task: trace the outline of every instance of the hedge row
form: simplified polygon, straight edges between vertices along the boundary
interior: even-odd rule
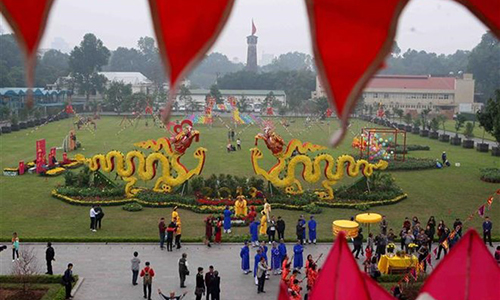
[[[481,168],[480,171],[480,176],[482,181],[493,183],[500,183],[500,168]]]

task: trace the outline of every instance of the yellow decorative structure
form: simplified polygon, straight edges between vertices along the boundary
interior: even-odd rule
[[[268,220],[264,211],[261,211],[262,216],[260,222],[260,232],[258,232],[262,235],[266,235],[267,233],[267,222]]]
[[[335,160],[330,154],[321,154],[311,159],[306,153],[325,149],[325,147],[307,142],[303,143],[296,139],[292,139],[289,143],[285,150],[283,147],[284,143],[282,138],[275,133],[267,130],[265,134],[260,134],[256,136],[256,146],[258,140],[261,139],[265,141],[266,145],[276,158],[277,162],[268,172],[259,166],[258,161],[263,158],[263,153],[256,147],[251,149],[251,158],[255,174],[260,175],[277,187],[284,189],[286,193],[294,195],[303,193],[302,185],[295,175],[295,171],[298,166],[301,170],[303,165],[302,177],[306,182],[313,183],[318,182],[323,175],[326,178],[321,182],[325,190],[315,193],[322,199],[331,201],[334,197],[332,186],[342,179],[344,175],[351,177],[355,177],[361,172],[364,176],[368,177],[372,175],[374,170],[382,170],[387,168],[388,164],[385,160],[381,160],[375,164],[370,163],[365,160],[355,160],[352,156],[346,155],[342,155]],[[321,165],[324,161],[327,165],[322,168]],[[284,172],[285,176],[279,176]]]
[[[333,221],[332,226],[333,235],[336,236],[342,231],[345,232],[346,238],[353,238],[357,236],[358,235],[359,225],[357,222],[346,220],[335,220],[337,221]]]
[[[106,155],[100,154],[96,155],[91,158],[86,158],[81,155],[74,156],[77,160],[83,162],[88,165],[91,171],[101,170],[107,172],[112,172],[114,169],[121,178],[126,181],[125,192],[128,197],[132,197],[140,190],[133,188],[138,179],[137,177],[145,181],[152,180],[156,175],[158,167],[162,169],[160,175],[156,181],[153,190],[159,192],[172,192],[173,187],[181,185],[193,176],[201,174],[206,158],[206,149],[201,147],[197,148],[193,155],[198,161],[197,167],[189,171],[180,161],[186,150],[191,144],[193,139],[199,139],[199,132],[188,127],[187,131],[182,131],[170,139],[165,138],[161,138],[157,140],[149,140],[134,144],[136,146],[145,149],[150,149],[156,152],[146,155],[139,151],[135,150],[129,152],[125,155],[118,151],[110,151]],[[176,175],[172,175],[172,170]]]

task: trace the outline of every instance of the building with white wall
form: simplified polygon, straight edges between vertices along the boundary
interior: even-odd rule
[[[152,91],[153,82],[150,80],[140,72],[99,72],[99,74],[104,76],[108,79],[107,85],[109,86],[113,82],[121,82],[125,84],[130,84],[132,87],[132,93],[139,93],[150,94]]]

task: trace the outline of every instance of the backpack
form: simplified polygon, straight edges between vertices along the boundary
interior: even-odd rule
[[[149,270],[146,270],[143,279],[143,284],[146,285],[152,284],[152,278],[149,272]]]

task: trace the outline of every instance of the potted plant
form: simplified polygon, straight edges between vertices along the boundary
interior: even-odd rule
[[[444,142],[449,142],[451,136],[446,133],[446,129],[445,127],[447,119],[445,115],[440,115],[438,116],[437,117],[438,123],[441,124],[443,132],[440,136],[439,134],[439,141]]]
[[[439,122],[438,117],[436,117],[432,119],[430,123],[430,127],[432,131],[429,136],[432,139],[438,139],[439,135],[439,133],[437,132],[439,128]]]
[[[18,120],[17,116],[13,115],[11,118],[11,130],[14,131],[19,131],[19,127]]]
[[[455,137],[454,137],[450,139],[450,143],[453,145],[461,145],[461,139],[458,135],[459,130],[464,126],[464,123],[466,119],[465,116],[459,113],[459,114],[456,115],[455,124]]]
[[[412,132],[414,134],[419,134],[420,132],[420,126],[421,122],[420,119],[417,119],[413,121],[413,125]]]
[[[420,136],[424,137],[428,137],[429,135],[429,129],[428,131],[429,125],[425,119],[421,118],[420,121],[422,126],[422,130],[420,130]]]
[[[27,128],[27,124],[26,121],[28,116],[28,112],[26,108],[19,110],[19,113],[18,113],[20,121],[19,124],[19,129],[25,129]]]
[[[10,133],[11,131],[11,126],[7,125],[3,126],[1,128],[2,133]]]
[[[35,110],[34,115],[34,120],[33,122],[35,126],[39,126],[41,124],[41,120],[40,119],[41,115],[39,110]]]
[[[500,111],[500,89],[495,90],[495,98],[490,98],[484,108],[483,112],[480,113],[478,119],[480,124],[484,129],[485,131],[489,133],[496,139],[497,145],[496,147],[492,147],[492,156],[500,156],[500,117],[499,119]]]
[[[412,126],[411,126],[413,122],[412,119],[412,115],[409,113],[407,113],[404,117],[404,122],[406,123],[405,130],[408,132],[412,132]]]
[[[471,122],[467,122],[465,126],[464,135],[465,139],[462,144],[464,148],[471,149],[475,148],[474,147],[474,142],[472,139],[474,136],[473,132],[474,126],[475,125]]]

